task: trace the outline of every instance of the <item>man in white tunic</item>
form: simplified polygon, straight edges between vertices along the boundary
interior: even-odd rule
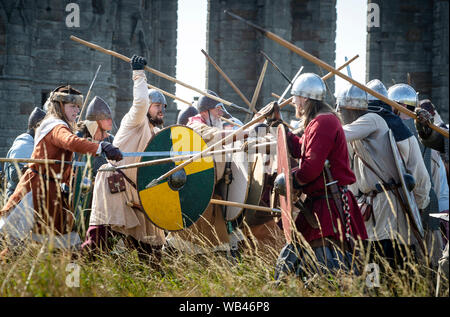
[[[402,253],[412,246],[413,237],[403,210],[395,192],[395,187],[399,182],[393,155],[390,151],[389,129],[385,120],[377,114],[368,111],[367,94],[362,90],[354,86],[350,86],[339,93],[337,98],[338,110],[341,114],[345,125],[343,127],[349,145],[353,168],[357,181],[351,188],[357,197],[363,195],[360,199],[372,204],[372,214],[363,214],[368,235],[368,240],[377,243],[372,243],[373,256],[376,251],[389,260],[391,266],[403,264]],[[413,175],[416,181],[414,193],[418,207],[422,210],[428,203],[428,193],[430,186],[430,181],[419,151],[409,150],[406,159],[406,170]],[[382,187],[376,184],[382,184],[387,191],[383,191]]]
[[[94,187],[92,208],[88,231],[82,249],[88,251],[98,250],[100,248],[110,248],[111,246],[108,242],[112,236],[118,233],[127,237],[126,241],[138,249],[139,255],[147,255],[151,258],[150,263],[158,265],[161,255],[161,249],[165,242],[164,231],[158,228],[149,221],[140,209],[138,192],[134,187],[137,177],[137,169],[129,169],[122,171],[125,176],[125,190],[111,194],[108,178],[115,172],[104,172],[98,173]],[[148,90],[146,76],[143,69],[146,64],[145,58],[133,56],[131,60],[133,85],[133,103],[129,111],[123,118],[113,144],[125,152],[143,152],[149,141],[160,129],[156,126],[163,123],[164,111],[166,104],[164,96],[156,90]],[[139,157],[126,157],[116,165],[124,165],[138,162]]]

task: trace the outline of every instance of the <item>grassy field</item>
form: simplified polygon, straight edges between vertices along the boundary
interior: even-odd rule
[[[139,259],[135,250],[123,249],[119,252],[105,253],[92,261],[82,257],[75,260],[72,253],[49,249],[45,246],[30,242],[22,252],[10,257],[0,264],[0,297],[15,296],[107,296],[206,297],[212,296],[223,297],[254,297],[345,296],[435,296],[435,281],[434,272],[414,263],[410,263],[407,271],[387,272],[381,274],[379,287],[370,288],[366,286],[367,273],[357,276],[340,272],[333,277],[315,275],[306,282],[293,275],[286,276],[282,283],[276,284],[273,278],[278,249],[267,247],[263,250],[249,249],[243,252],[241,261],[233,264],[222,254],[208,254],[204,256],[196,256],[181,254],[164,254],[160,272],[155,270],[150,265]],[[448,281],[443,280],[441,286],[440,296],[449,296]]]
[[[405,270],[393,271],[389,269],[379,275],[379,287],[368,287],[370,270],[357,276],[341,271],[334,275],[319,275],[311,272],[306,280],[292,275],[286,276],[280,284],[274,281],[274,272],[276,261],[284,242],[282,235],[275,238],[278,243],[253,247],[247,244],[243,251],[241,260],[233,263],[222,253],[210,253],[195,256],[181,253],[174,254],[164,253],[160,270],[155,270],[145,261],[139,259],[136,250],[119,248],[107,253],[103,253],[94,259],[88,259],[74,252],[55,250],[49,246],[30,241],[25,244],[17,254],[11,254],[0,262],[0,297],[117,297],[301,297],[306,296],[325,297],[387,297],[391,296],[426,297],[434,296],[436,287],[436,272],[423,264],[409,261]],[[443,278],[441,283],[439,296],[449,296],[449,288],[448,279]],[[363,267],[367,266],[368,258],[362,253]]]

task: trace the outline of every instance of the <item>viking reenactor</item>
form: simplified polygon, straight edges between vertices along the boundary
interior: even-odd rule
[[[81,155],[75,154],[75,160],[79,161],[90,162],[83,167],[75,167],[75,179],[73,183],[73,207],[75,215],[77,229],[83,238],[89,223],[89,217],[92,201],[92,190],[98,170],[102,165],[107,163],[107,158],[104,154],[94,157],[87,155]],[[109,132],[113,129],[112,112],[108,104],[102,98],[95,96],[86,108],[86,119],[78,123],[78,127],[77,136],[88,139],[90,142],[98,143],[105,141],[113,144],[114,137]]]
[[[317,261],[331,271],[341,268],[350,269],[352,261],[351,255],[354,241],[367,239],[367,235],[363,220],[356,199],[346,187],[356,181],[354,173],[350,169],[346,139],[339,117],[331,107],[324,102],[326,90],[325,84],[319,75],[311,73],[306,73],[299,76],[294,83],[291,92],[294,97],[293,101],[296,106],[296,117],[302,120],[304,132],[300,138],[288,131],[287,136],[287,141],[292,156],[299,159],[299,166],[293,169],[292,174],[294,188],[307,195],[307,199],[304,204],[309,212],[313,213],[311,217],[305,218],[306,211],[300,212],[295,221],[295,226],[314,251]],[[307,274],[307,263],[305,255],[298,243],[293,240],[292,244],[287,244],[282,250],[277,264],[276,273],[278,279],[280,273],[293,270],[302,275]],[[309,218],[316,219],[317,224],[313,225]],[[278,179],[274,185],[278,187]],[[300,257],[296,254],[300,251]]]
[[[228,252],[230,250],[229,245],[230,241],[227,223],[223,214],[221,206],[210,204],[201,217],[193,226],[178,233],[171,233],[168,237],[168,242],[175,248],[187,250],[193,254],[204,253],[207,249],[211,248],[216,251]],[[221,139],[224,134],[223,122],[220,118],[223,114],[223,104],[206,96],[202,96],[197,100],[196,108],[199,114],[189,117],[187,126],[191,128],[196,132],[201,135],[207,144],[211,144]],[[216,185],[223,177],[226,163],[222,160],[215,160],[215,165],[216,169],[215,180]],[[213,197],[220,199],[223,198],[216,192]],[[217,96],[215,92],[208,90],[207,93]]]
[[[413,143],[415,148],[410,148],[410,153],[403,152],[410,156],[417,155],[417,162],[424,162],[418,166],[428,178],[430,185],[428,188],[429,204],[422,207],[422,216],[425,227],[427,250],[428,249],[432,267],[437,268],[439,256],[443,247],[442,237],[441,237],[438,219],[429,216],[430,213],[435,213],[439,211],[438,198],[434,188],[434,184],[432,181],[432,149],[421,145],[418,137],[418,133],[415,127],[413,119],[397,111],[394,112],[401,118],[403,122],[410,130],[415,137],[408,139]],[[388,91],[388,97],[413,112],[419,106],[417,93],[411,86],[402,83],[391,86]],[[416,186],[421,187],[421,180],[419,179]]]
[[[107,142],[97,144],[76,136],[73,132],[75,128],[75,122],[83,100],[82,94],[70,86],[60,86],[51,92],[48,102],[49,107],[46,115],[35,133],[34,148],[31,159],[46,159],[59,160],[60,164],[55,163],[49,164],[37,163],[29,164],[29,167],[22,177],[13,194],[0,212],[4,219],[0,230],[8,238],[10,246],[14,246],[29,235],[30,231],[34,228],[33,239],[40,241],[54,238],[56,247],[64,247],[73,246],[79,243],[80,239],[76,233],[72,232],[74,220],[73,215],[67,208],[65,196],[61,189],[69,184],[72,174],[72,165],[63,163],[72,159],[73,152],[82,153],[88,153],[95,156],[104,152],[109,159],[120,160],[122,156],[120,150]]]
[[[92,207],[86,239],[81,249],[93,255],[102,249],[106,251],[113,247],[114,237],[124,236],[126,244],[137,249],[141,259],[150,259],[150,264],[157,269],[161,258],[161,251],[165,241],[164,231],[158,228],[150,222],[142,211],[136,187],[137,169],[122,170],[114,172],[104,172],[97,174],[94,186]],[[113,144],[128,152],[140,152],[144,151],[149,141],[159,130],[158,126],[163,125],[166,102],[165,98],[159,91],[148,89],[144,68],[147,63],[144,58],[134,55],[130,62],[132,70],[133,88],[133,104],[122,120],[119,129],[115,135]],[[126,157],[117,164],[121,165],[139,162],[140,157]]]
[[[80,122],[78,127],[77,136],[88,139],[93,142],[99,143],[103,141],[113,143],[114,139],[113,135],[108,132],[112,130],[113,125],[112,116],[112,112],[109,106],[102,98],[95,96],[89,104],[86,111],[86,120]],[[102,155],[100,156],[94,157],[92,169],[93,177],[97,174],[97,171],[100,166],[107,163],[106,156]]]
[[[441,153],[437,150],[433,149],[431,154],[432,166],[432,177],[435,191],[438,197],[439,212],[448,212],[449,207],[448,164],[448,153]],[[431,122],[443,128],[447,128],[436,109],[429,99],[420,100],[419,107],[415,110],[419,120],[423,122]],[[448,241],[449,232],[448,225],[448,221],[441,221],[441,225],[446,229],[443,229],[445,240]],[[424,129],[429,129],[428,126],[424,126],[416,121],[416,126],[420,140],[422,140],[421,135]],[[430,144],[426,143],[421,143],[426,147],[430,147]],[[447,158],[447,162],[443,161]]]
[[[190,118],[198,114],[199,113],[196,107],[192,106],[189,106],[179,112],[177,119],[177,124],[186,125],[187,125],[189,118]]]
[[[46,114],[42,109],[35,107],[28,119],[28,128],[26,132],[17,136],[7,154],[6,158],[30,158],[34,148],[34,140],[35,130]],[[14,163],[7,162],[4,166],[7,184],[6,191],[6,198],[9,198],[13,193],[19,181],[20,175],[19,171]],[[23,173],[27,167],[25,163],[17,163],[20,170]]]
[[[385,120],[380,116],[368,110],[367,93],[355,86],[350,85],[337,95],[337,111],[341,114],[346,139],[350,146],[351,161],[356,178],[356,183],[350,188],[358,197],[368,236],[368,244],[370,252],[370,262],[378,255],[388,260],[389,265],[393,268],[404,266],[404,257],[413,251],[411,240],[413,239],[411,226],[405,207],[406,202],[401,199],[399,174],[395,162],[396,158],[390,150],[392,145],[396,146],[395,141],[391,142],[389,136],[389,128]],[[425,179],[422,169],[415,169],[412,176],[419,181]],[[425,184],[421,182],[415,186],[414,190],[418,191]],[[422,201],[417,202],[422,206]],[[427,197],[422,195],[417,197]]]

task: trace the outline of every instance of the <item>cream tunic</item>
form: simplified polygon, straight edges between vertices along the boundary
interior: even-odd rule
[[[127,200],[129,202],[139,203],[139,197],[137,191],[126,181],[126,191],[118,193],[111,194],[108,185],[107,178],[113,174],[113,172],[102,172],[97,174],[94,188],[92,208],[90,219],[90,225],[110,225],[114,230],[133,237],[138,240],[153,245],[161,245],[165,243],[164,231],[158,228],[149,221],[142,212],[137,211],[126,205]],[[148,110],[150,105],[149,102],[147,82],[145,74],[143,70],[133,71],[133,79],[134,83],[133,92],[133,105],[121,121],[120,127],[114,139],[113,144],[118,147],[124,152],[143,152],[151,138],[159,129],[150,125],[147,116]],[[135,163],[139,161],[139,157],[125,157],[121,162],[113,162],[115,166]],[[137,178],[137,169],[127,169],[122,171],[135,183]]]
[[[373,113],[367,113],[350,124],[343,127],[348,142],[352,142],[359,155],[371,166],[384,182],[388,182],[393,178],[398,184],[399,180],[394,177],[397,173],[390,147],[388,133],[389,129],[383,118]],[[408,228],[407,221],[399,203],[392,190],[387,193],[379,193],[373,200],[374,219],[370,219],[365,223],[369,240],[374,241],[385,239],[398,240],[402,243],[411,244],[412,235],[408,234]],[[409,143],[416,138],[411,138],[404,141],[399,146],[400,152],[406,163],[406,170],[414,176],[416,183],[414,194],[419,208],[424,208],[429,202],[428,193],[431,185],[420,151],[415,150],[414,144]],[[356,194],[358,189],[365,194],[376,189],[375,185],[382,181],[355,155],[353,169],[357,179],[356,183],[349,188]],[[350,148],[351,157],[354,153]]]

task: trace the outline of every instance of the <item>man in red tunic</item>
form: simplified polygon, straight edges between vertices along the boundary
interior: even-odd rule
[[[326,90],[324,82],[318,75],[311,73],[301,74],[294,83],[292,92],[296,106],[296,116],[302,120],[304,131],[303,136],[299,137],[289,132],[287,141],[292,156],[299,159],[299,166],[293,169],[292,175],[294,187],[307,195],[306,205],[318,221],[317,228],[312,227],[301,211],[295,221],[297,229],[314,251],[317,263],[327,267],[331,272],[341,268],[348,268],[351,261],[350,246],[357,240],[365,240],[367,235],[363,220],[355,198],[351,192],[347,190],[347,186],[355,182],[355,176],[350,167],[347,146],[344,132],[339,118],[330,106],[323,102]],[[308,274],[302,248],[296,243],[285,245],[281,252],[276,269],[276,279],[283,273],[293,270],[302,275]],[[330,164],[330,169],[333,180],[337,182],[341,198],[339,204],[343,206],[343,210],[339,210],[332,196],[324,168],[327,159]],[[300,252],[300,256],[295,255],[296,251]]]
[[[67,209],[64,198],[64,193],[61,192],[62,184],[69,184],[72,173],[71,164],[42,164],[32,163],[22,177],[13,194],[0,212],[0,235],[5,236],[9,242],[9,246],[13,247],[17,245],[28,236],[30,231],[34,228],[33,239],[39,241],[54,239],[55,246],[62,248],[77,245],[80,241],[78,234],[72,231],[74,220],[72,213]],[[76,119],[83,101],[83,97],[80,92],[69,86],[59,86],[51,93],[49,99],[49,108],[47,114],[35,132],[35,147],[31,159],[48,159],[64,161],[70,161],[74,152],[96,156],[104,152],[108,159],[120,160],[122,156],[120,150],[108,142],[94,143],[78,137],[73,133]],[[6,254],[8,249],[1,252]]]

